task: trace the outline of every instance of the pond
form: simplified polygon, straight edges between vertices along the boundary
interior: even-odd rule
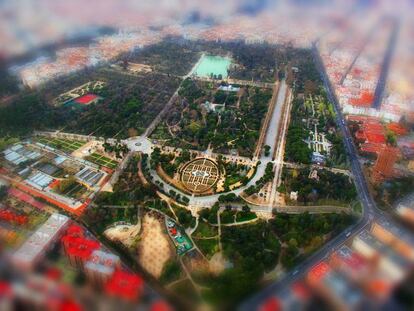
[[[212,74],[217,76],[221,75],[222,78],[227,78],[227,70],[231,63],[231,59],[227,57],[216,56],[208,55],[203,55],[203,56],[195,70],[195,75],[202,77],[210,77]]]

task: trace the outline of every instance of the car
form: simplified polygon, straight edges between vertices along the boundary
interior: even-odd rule
[[[347,232],[349,233],[346,233],[346,237],[349,237],[351,234],[351,232]]]
[[[299,270],[296,270],[292,272],[292,276],[294,276],[298,274],[299,272]]]

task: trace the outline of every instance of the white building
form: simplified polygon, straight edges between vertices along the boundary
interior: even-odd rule
[[[88,261],[85,265],[85,270],[86,274],[91,281],[96,285],[101,286],[111,277],[115,270],[115,268],[120,267],[121,262],[119,257],[111,253],[101,250],[95,250],[91,255],[90,259]]]
[[[25,242],[12,256],[12,263],[21,268],[26,269],[30,269],[42,259],[49,247],[55,243],[68,224],[70,220],[67,216],[55,213],[51,215],[47,221],[35,232],[28,238]]]

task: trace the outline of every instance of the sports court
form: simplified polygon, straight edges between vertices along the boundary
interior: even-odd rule
[[[210,160],[206,158],[199,158],[194,160],[187,163],[184,167],[181,174],[181,181],[185,187],[192,192],[201,193],[211,189],[218,180],[220,175],[219,170],[217,164]]]
[[[97,95],[93,94],[87,94],[82,96],[81,96],[75,99],[74,102],[75,102],[82,105],[87,105],[91,104],[91,103],[96,101],[99,97]]]

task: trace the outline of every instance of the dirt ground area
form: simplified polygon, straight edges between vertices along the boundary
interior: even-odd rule
[[[195,249],[186,254],[188,255],[187,256],[183,256],[183,263],[189,271],[194,271],[205,270],[209,269],[209,263],[207,259],[197,250]]]
[[[84,157],[90,153],[89,150],[93,150],[96,149],[99,142],[95,141],[90,141],[86,143],[81,147],[73,152],[72,151],[72,156],[79,158],[83,158]]]
[[[135,63],[130,62],[129,64],[128,62],[128,70],[129,70],[135,73],[139,73],[141,72],[146,73],[151,72],[153,71],[151,66],[145,64]]]
[[[114,153],[110,153],[106,152],[101,141],[97,141],[93,140],[86,143],[80,148],[76,150],[72,153],[72,156],[80,158],[83,158],[90,155],[95,152],[99,154],[112,160],[119,161],[116,158]]]
[[[140,226],[138,225],[133,226],[129,225],[118,225],[118,226],[107,229],[104,233],[105,236],[109,239],[113,241],[118,241],[120,242],[127,247],[132,247],[138,235],[140,230]]]
[[[243,195],[246,200],[247,201],[252,204],[261,205],[268,204],[271,190],[271,183],[267,183],[259,192],[258,194],[254,194],[250,196],[246,197],[246,195]]]
[[[175,255],[174,250],[167,235],[164,231],[164,225],[161,219],[151,214],[145,214],[142,220],[142,228],[141,239],[138,246],[138,262],[147,272],[157,278],[161,276],[164,266],[169,259]]]
[[[222,252],[216,252],[212,257],[209,262],[209,268],[211,272],[217,275],[224,271],[227,268],[231,266],[231,263],[226,260],[223,255]]]

